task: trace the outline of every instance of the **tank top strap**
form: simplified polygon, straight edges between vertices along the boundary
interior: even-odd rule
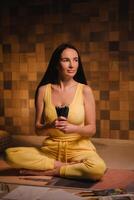
[[[49,104],[51,101],[51,84],[49,84],[51,83],[47,84],[45,89],[44,100],[46,103],[47,104]]]
[[[75,97],[75,104],[76,102],[83,103],[83,90],[84,84],[79,83],[78,86]]]

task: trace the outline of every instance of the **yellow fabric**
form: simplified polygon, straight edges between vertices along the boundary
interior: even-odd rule
[[[75,95],[73,99],[73,100],[69,106],[69,108],[68,121],[74,124],[81,125],[85,124],[84,123],[84,114],[83,99],[82,90],[83,86],[84,85],[79,83],[77,87]],[[53,105],[52,101],[51,92],[52,94],[51,84],[48,84],[45,91],[44,101],[45,103],[45,109],[44,116],[46,123],[50,123],[54,121],[57,117],[57,116],[54,104]],[[64,132],[61,131],[57,129],[51,129],[49,130],[49,134],[52,138],[53,137],[65,136]],[[71,136],[69,137],[76,135],[74,136],[79,136],[79,134],[75,133],[69,134]]]
[[[88,179],[97,180],[101,178],[104,173],[106,169],[106,166],[104,162],[99,156],[96,152],[96,150],[94,146],[89,139],[78,137],[80,138],[73,137],[71,138],[68,136],[64,137],[59,137],[45,140],[41,149],[41,150],[52,158],[67,163],[76,162],[76,164],[66,165],[68,166],[62,166],[60,170],[60,175],[63,177],[73,178],[82,179]]]
[[[53,169],[54,167],[54,159],[48,157],[47,154],[42,153],[41,151],[36,148],[32,147],[12,147],[14,148],[10,148],[6,149],[7,160],[10,165],[15,168],[20,168],[36,170],[42,170]]]
[[[96,150],[94,146],[88,138],[81,137],[79,133],[71,133],[67,134],[54,128],[49,130],[49,137],[44,141],[42,146],[40,150],[32,147],[24,147],[8,148],[6,151],[8,160],[12,166],[22,168],[40,170],[46,170],[54,168],[54,160],[57,160],[68,163],[73,162],[77,162],[74,164],[67,165],[61,167],[60,171],[60,175],[63,177],[82,179],[91,179],[96,180],[101,178],[105,171],[106,167],[104,162],[99,156],[96,152]],[[84,113],[83,96],[82,92],[83,90],[83,84],[78,84],[75,95],[72,102],[69,106],[69,111],[68,120],[72,123],[82,125],[84,124]],[[46,123],[49,123],[56,119],[57,117],[56,111],[51,98],[51,84],[47,84],[46,90],[44,98],[45,106],[45,112],[44,116]]]

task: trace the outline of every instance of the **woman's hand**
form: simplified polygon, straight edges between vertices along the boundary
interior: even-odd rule
[[[55,128],[56,128],[66,133],[70,133],[77,132],[78,126],[70,123],[67,121],[67,118],[61,116],[60,118],[59,116],[59,118],[55,120]]]

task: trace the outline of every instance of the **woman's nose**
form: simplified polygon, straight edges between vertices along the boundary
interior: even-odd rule
[[[70,60],[69,65],[69,67],[72,68],[73,66],[73,64]]]

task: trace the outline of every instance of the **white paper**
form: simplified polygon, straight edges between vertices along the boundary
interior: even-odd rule
[[[10,192],[1,199],[6,200],[64,200],[82,200],[82,198],[68,192],[63,190],[64,189],[51,189],[46,187],[28,186],[18,186],[17,188]]]
[[[48,189],[47,187],[43,187],[29,186],[18,186],[17,188],[10,192],[5,196],[3,198],[4,200],[8,199],[13,200],[40,200],[40,195],[44,195]]]
[[[59,190],[53,189],[55,190],[49,191],[44,195],[43,194],[42,198],[39,199],[41,200],[82,200],[84,199],[73,194],[68,192],[61,189],[57,189]]]

